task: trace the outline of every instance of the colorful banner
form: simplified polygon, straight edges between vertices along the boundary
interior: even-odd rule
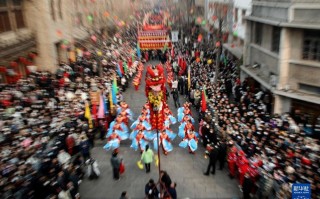
[[[144,31],[138,30],[138,36],[141,37],[160,36],[167,36],[167,30],[160,30],[148,31]]]
[[[100,101],[100,93],[99,92],[95,92],[93,91],[88,94],[90,94],[91,104],[99,105]]]
[[[142,41],[140,44],[140,48],[141,50],[152,49],[162,49],[160,50],[164,49],[164,48],[166,44],[167,43],[167,49],[168,49],[172,47],[172,45],[171,41],[168,42],[152,42],[154,41],[144,42]]]

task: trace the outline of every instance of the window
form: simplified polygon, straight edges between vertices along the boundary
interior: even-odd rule
[[[260,23],[255,23],[255,38],[254,43],[260,45],[262,44],[262,33],[263,25]]]
[[[7,2],[4,0],[0,0],[0,7],[6,7],[7,6]]]
[[[241,18],[242,16],[241,20],[242,18],[242,24],[246,23],[245,22],[245,20],[246,10],[244,8],[242,11]]]
[[[1,0],[0,3],[0,33],[1,33],[18,29],[23,28],[25,27],[25,23],[23,15],[22,6],[21,0]]]
[[[299,83],[299,89],[307,92],[320,95],[320,87],[315,86],[301,83]]]
[[[320,31],[316,30],[305,30],[304,35],[303,47],[303,51],[302,58],[306,60],[320,61]]]
[[[13,30],[12,29],[9,18],[9,13],[5,11],[1,11],[0,14],[0,33],[5,32]]]
[[[59,16],[62,21],[63,17],[63,15],[62,12],[63,14],[62,9],[62,1],[60,0],[58,0],[58,6],[59,12]]]
[[[234,23],[237,23],[238,21],[238,8],[235,8],[234,13]]]
[[[277,53],[279,52],[280,40],[281,32],[281,28],[279,27],[273,27],[272,34],[272,43],[271,47],[273,49],[271,49],[272,51]]]
[[[13,1],[13,5],[16,6],[21,6],[21,0],[11,0]]]
[[[14,12],[16,21],[16,25],[18,29],[20,28],[24,28],[25,26],[23,15],[22,10],[15,10]]]
[[[55,5],[54,0],[50,0],[50,12],[52,20],[55,21],[56,20],[55,13]]]
[[[80,12],[78,12],[76,16],[76,22],[77,22],[76,26],[80,26],[78,25],[83,26],[82,13]]]

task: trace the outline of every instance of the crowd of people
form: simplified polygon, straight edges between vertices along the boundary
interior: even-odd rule
[[[199,45],[195,37],[187,42],[181,41],[174,46],[174,53],[171,57],[172,67],[176,74],[177,87],[180,94],[185,96],[199,112],[200,130],[204,146],[206,147],[210,162],[204,175],[209,175],[210,169],[215,173],[215,163],[220,161],[220,169],[223,169],[223,162],[227,159],[230,176],[239,178],[239,186],[245,198],[249,198],[253,196],[257,198],[291,198],[291,187],[293,183],[311,183],[312,199],[320,196],[319,140],[306,136],[302,115],[297,111],[293,114],[285,113],[271,115],[272,94],[260,88],[256,88],[249,84],[248,80],[240,81],[236,61],[222,55],[219,73],[217,74],[214,61],[216,50]],[[201,110],[201,94],[204,90],[206,94],[206,111]],[[190,72],[190,81],[188,77],[188,68]],[[217,76],[217,82],[214,81]]]
[[[0,197],[20,199],[27,198],[48,198],[71,199],[80,198],[79,186],[83,178],[96,179],[100,174],[97,163],[91,156],[90,150],[94,145],[96,134],[101,139],[105,139],[106,131],[110,122],[114,119],[116,103],[112,108],[108,99],[112,83],[116,80],[123,91],[128,85],[129,79],[135,74],[137,63],[132,60],[132,55],[127,56],[124,52],[120,55],[112,54],[110,61],[101,65],[103,75],[99,76],[97,61],[92,57],[77,57],[77,61],[68,65],[62,63],[56,73],[52,75],[48,72],[34,72],[26,78],[20,80],[15,84],[0,84],[0,152]],[[108,112],[100,119],[94,113],[90,118],[84,113],[87,105],[93,112],[96,99],[103,95],[107,100]],[[118,63],[122,61],[129,63],[126,71],[119,74]],[[119,104],[123,98],[120,90],[116,96]],[[131,49],[127,46],[123,45],[127,52]],[[117,50],[121,51],[120,46]]]
[[[109,123],[115,119],[116,111],[110,106],[109,95],[114,79],[124,91],[128,86],[129,80],[136,72],[138,64],[134,64],[130,53],[129,58],[116,52],[117,61],[103,64],[102,76],[98,78],[99,72],[96,60],[80,56],[76,62],[69,65],[62,64],[56,74],[45,72],[36,72],[14,84],[0,84],[0,191],[0,198],[23,198],[73,199],[80,198],[79,186],[86,173],[83,166],[90,168],[87,174],[90,179],[98,178],[99,174],[96,162],[91,157],[90,150],[94,145],[95,135],[100,134],[100,139],[105,139]],[[320,173],[319,140],[308,137],[303,129],[303,120],[298,110],[293,115],[288,113],[271,115],[272,98],[271,93],[252,87],[247,80],[240,81],[236,62],[223,55],[220,70],[216,75],[215,56],[216,49],[195,44],[196,37],[190,39],[186,42],[182,40],[175,44],[174,49],[165,53],[155,51],[143,52],[141,56],[147,59],[159,59],[164,63],[169,59],[175,76],[171,84],[176,107],[180,106],[178,93],[189,101],[199,113],[200,134],[210,162],[204,175],[215,174],[216,163],[219,162],[219,169],[223,170],[226,160],[231,178],[237,178],[241,189],[245,198],[290,198],[292,183],[311,183],[312,198],[320,198]],[[84,112],[89,103],[93,109],[97,93],[104,96],[107,100],[108,111],[103,118],[98,118],[94,115],[90,119]],[[172,198],[176,198],[175,184],[166,172],[161,171],[160,183]],[[148,198],[158,198],[159,191],[154,180],[150,179],[145,188],[145,193]],[[115,170],[114,178],[119,180],[119,168],[121,162],[115,152],[110,162]],[[201,110],[201,94],[204,90],[206,94],[206,111]],[[119,70],[120,61],[126,62],[127,67],[125,71]],[[124,99],[119,91],[116,98],[119,103]],[[145,161],[148,165],[145,172],[150,172],[150,161]],[[132,39],[130,30],[126,35]],[[126,198],[126,191],[121,197]]]

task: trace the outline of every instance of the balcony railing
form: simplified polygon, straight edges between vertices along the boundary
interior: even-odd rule
[[[32,47],[36,46],[36,41],[34,36],[30,30],[26,29],[22,29],[16,32],[10,32],[2,34],[0,34],[0,57],[7,57],[18,52],[20,52],[28,49]]]

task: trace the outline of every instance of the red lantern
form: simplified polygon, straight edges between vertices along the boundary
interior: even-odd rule
[[[24,57],[20,57],[19,60],[19,62],[26,65],[27,61],[28,60]]]
[[[13,67],[17,67],[18,65],[18,63],[14,61],[12,61],[11,63],[10,61],[10,66]]]
[[[222,38],[225,43],[228,39],[228,34],[230,33],[224,33]]]
[[[217,16],[213,15],[215,16],[212,16],[212,20],[215,21],[217,20]]]
[[[6,73],[7,68],[4,66],[0,66],[0,72],[2,73]]]
[[[34,59],[36,56],[36,54],[34,53],[30,53],[28,54],[29,58]]]
[[[97,37],[94,35],[92,35],[91,38],[92,41],[96,42],[97,41]]]
[[[216,47],[220,47],[221,44],[219,40],[217,43],[216,41]]]

